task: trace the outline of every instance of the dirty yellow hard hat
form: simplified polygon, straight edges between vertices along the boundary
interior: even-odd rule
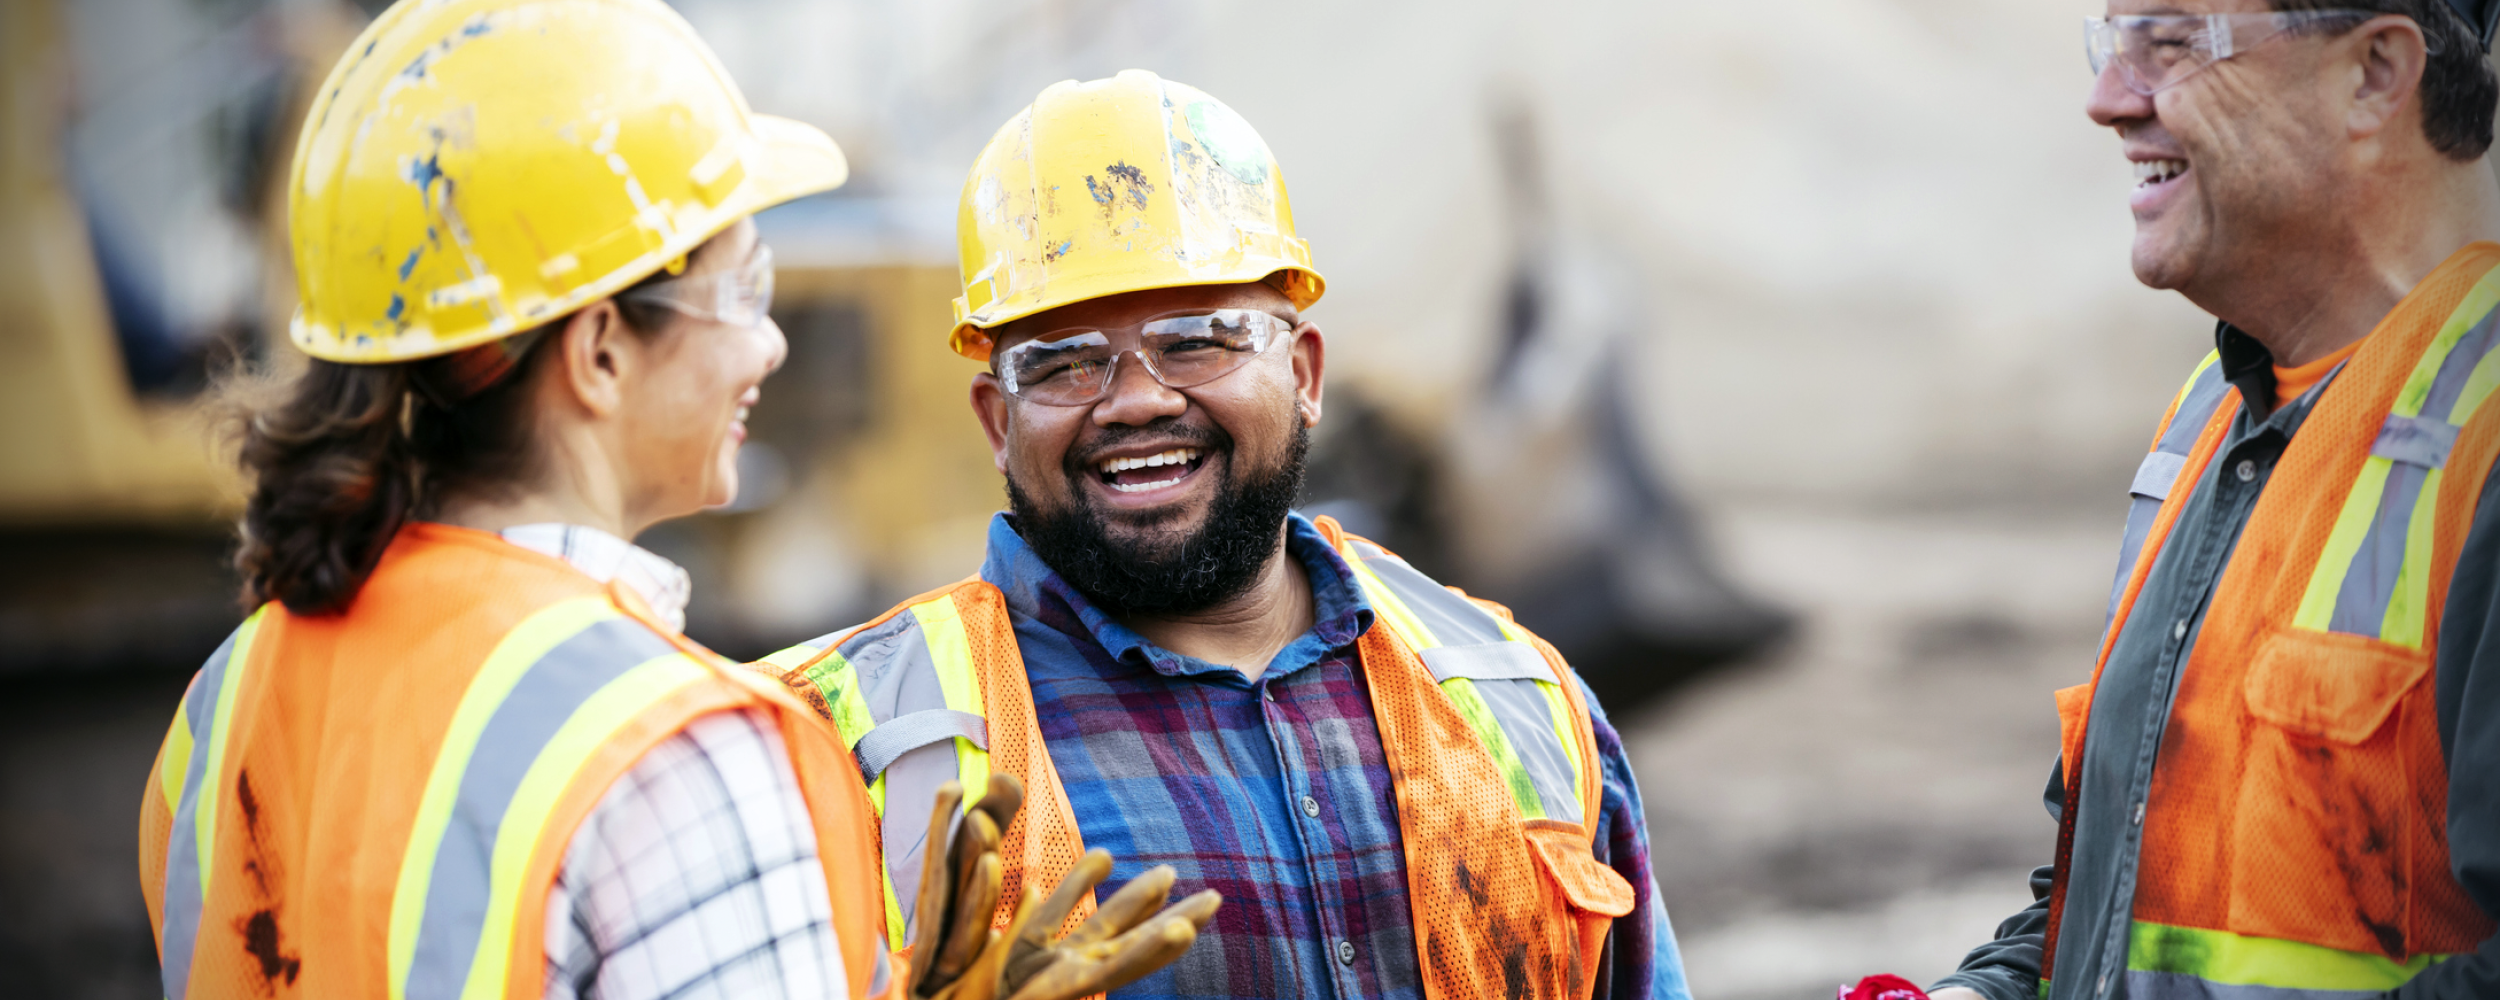
[[[1282,173],[1265,143],[1244,119],[1216,99],[1192,87],[1138,69],[1107,79],[1053,84],[995,134],[977,160],[962,191],[958,227],[963,296],[956,299],[951,347],[969,359],[987,360],[992,346],[987,330],[1020,318],[1080,301],[1147,289],[1268,280],[1301,309],[1320,299],[1325,279],[1312,267],[1308,243],[1296,235]]]
[[[322,85],[300,136],[290,178],[291,227],[300,296],[292,340],[313,357],[349,363],[387,363],[445,354],[536,328],[671,267],[713,235],[762,208],[841,185],[848,173],[844,157],[832,140],[812,126],[753,113],[725,70],[684,19],[656,0],[402,0],[370,24]]]

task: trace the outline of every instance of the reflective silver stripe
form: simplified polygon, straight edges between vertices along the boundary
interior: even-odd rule
[[[2392,413],[2386,417],[2371,453],[2398,463],[2429,469],[2443,468],[2461,430],[2436,416],[2406,417]],[[2468,366],[2447,365],[2439,377],[2444,378],[2459,367],[2472,368]]]
[[[2378,638],[2382,637],[2388,606],[2401,579],[2411,523],[2430,469],[2408,462],[2398,462],[2390,466],[2378,507],[2365,537],[2339,582],[2335,606],[2327,630]]]
[[[938,786],[960,779],[959,759],[950,743],[941,740],[904,749],[871,771],[861,755],[863,774],[871,781],[884,778],[879,820],[884,859],[897,908],[904,918],[906,941],[915,915],[922,859],[928,840],[927,824]],[[893,721],[922,712],[948,710],[935,662],[915,614],[905,611],[872,628],[860,630],[839,644],[838,651],[850,664],[875,726],[859,740],[864,747]]]
[[[2455,343],[2418,412],[2426,417],[2441,418],[2450,416],[2473,372],[2483,357],[2500,344],[2500,309],[2485,316]]]
[[[1562,742],[1573,735],[1557,731],[1552,703],[1539,685],[1558,685],[1565,682],[1532,643],[1510,639],[1495,614],[1425,576],[1405,561],[1357,538],[1351,545],[1355,555],[1433,635],[1439,645],[1415,650],[1438,685],[1464,678],[1485,705],[1533,785],[1548,818],[1578,823],[1584,815],[1577,773]]]
[[[215,703],[241,630],[225,639],[200,670],[183,700],[183,711],[190,727],[193,744],[179,802],[172,817],[165,874],[161,931],[161,978],[166,1000],[184,1000],[204,904],[201,866],[196,839],[198,800],[208,777],[204,774],[210,758]]]
[[[1526,642],[1506,641],[1460,646],[1441,646],[1420,651],[1420,656],[1437,683],[1461,677],[1479,681],[1517,680],[1556,682],[1555,673],[1539,651]]]
[[[1490,612],[1424,576],[1405,561],[1366,543],[1356,542],[1356,548],[1364,557],[1365,566],[1393,591],[1444,647],[1503,642],[1507,639],[1497,618]]]
[[[1486,704],[1534,786],[1548,818],[1576,823],[1583,818],[1577,776],[1556,732],[1548,701],[1535,680],[1520,679],[1491,682],[1475,682],[1475,692]],[[1536,657],[1543,668],[1542,657],[1523,643],[1514,643]],[[1544,683],[1553,684],[1549,670]]]
[[[492,864],[498,830],[524,776],[559,729],[602,687],[644,662],[673,652],[674,648],[647,627],[631,619],[613,618],[594,623],[556,645],[529,668],[491,715],[461,776],[457,800],[435,856],[405,993],[409,1000],[451,1000],[460,996],[471,973],[490,903]]]
[[[857,762],[866,780],[873,780],[898,758],[912,750],[957,738],[966,739],[983,750],[987,749],[986,720],[977,714],[941,708],[920,710],[882,722],[861,739],[854,749]],[[888,795],[894,791],[889,785]]]
[[[2184,389],[2169,423],[2164,426],[2154,447],[2141,462],[2130,488],[2131,502],[2105,616],[2105,624],[2114,617],[2117,605],[2162,504],[2177,487],[2191,449],[2229,392],[2218,359],[2209,354]]]
[[[2129,970],[2124,975],[2125,994],[2128,1000],[2372,1000],[2383,995],[2381,990],[2322,990],[2211,982],[2187,973]]]
[[[2164,451],[2148,452],[2140,465],[2129,490],[2133,495],[2158,501],[2166,499],[2187,460],[2187,454]]]

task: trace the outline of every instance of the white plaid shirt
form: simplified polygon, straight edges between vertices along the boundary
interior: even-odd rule
[[[657,745],[610,788],[573,836],[546,905],[544,996],[553,1000],[655,1000],[683,998],[847,998],[846,976],[831,922],[829,896],[808,811],[781,735],[768,719],[742,710],[705,715]],[[502,532],[507,541],[563,559],[602,582],[620,578],[665,618],[683,615],[686,575],[671,562],[595,528],[531,524]]]

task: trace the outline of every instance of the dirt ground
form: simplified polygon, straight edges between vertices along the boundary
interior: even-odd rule
[[[1714,525],[1733,573],[1802,614],[1800,635],[1765,662],[1721,674],[1621,723],[1645,797],[1662,893],[1679,933],[1695,995],[1703,1000],[1826,1000],[1839,983],[1880,971],[1928,982],[1946,973],[2001,920],[2030,902],[2025,875],[2050,856],[2055,830],[2040,801],[2057,750],[2052,691],[2086,678],[2105,607],[2120,515],[1977,511],[1832,514],[1800,509],[1756,508],[1723,513]]]

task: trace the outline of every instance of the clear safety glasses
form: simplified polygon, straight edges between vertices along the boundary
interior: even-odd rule
[[[2350,26],[2380,15],[2374,12],[2343,9],[2195,15],[2146,15],[2085,18],[2086,52],[2096,78],[2114,63],[2123,85],[2137,94],[2149,96],[2177,85],[2210,65],[2243,53],[2282,35],[2305,33],[2340,24]]]
[[[667,308],[688,316],[744,328],[759,327],[769,314],[774,294],[774,260],[770,248],[759,244],[747,262],[739,268],[655,282],[619,297]]]
[[[1210,312],[1158,317],[1124,329],[1073,328],[1054,331],[1002,351],[997,360],[998,376],[1008,393],[1028,402],[1054,406],[1076,406],[1096,402],[1108,394],[1120,356],[1134,353],[1150,375],[1167,388],[1180,389],[1200,385],[1232,373],[1289,336],[1294,327],[1274,315],[1257,310],[1226,309]]]

